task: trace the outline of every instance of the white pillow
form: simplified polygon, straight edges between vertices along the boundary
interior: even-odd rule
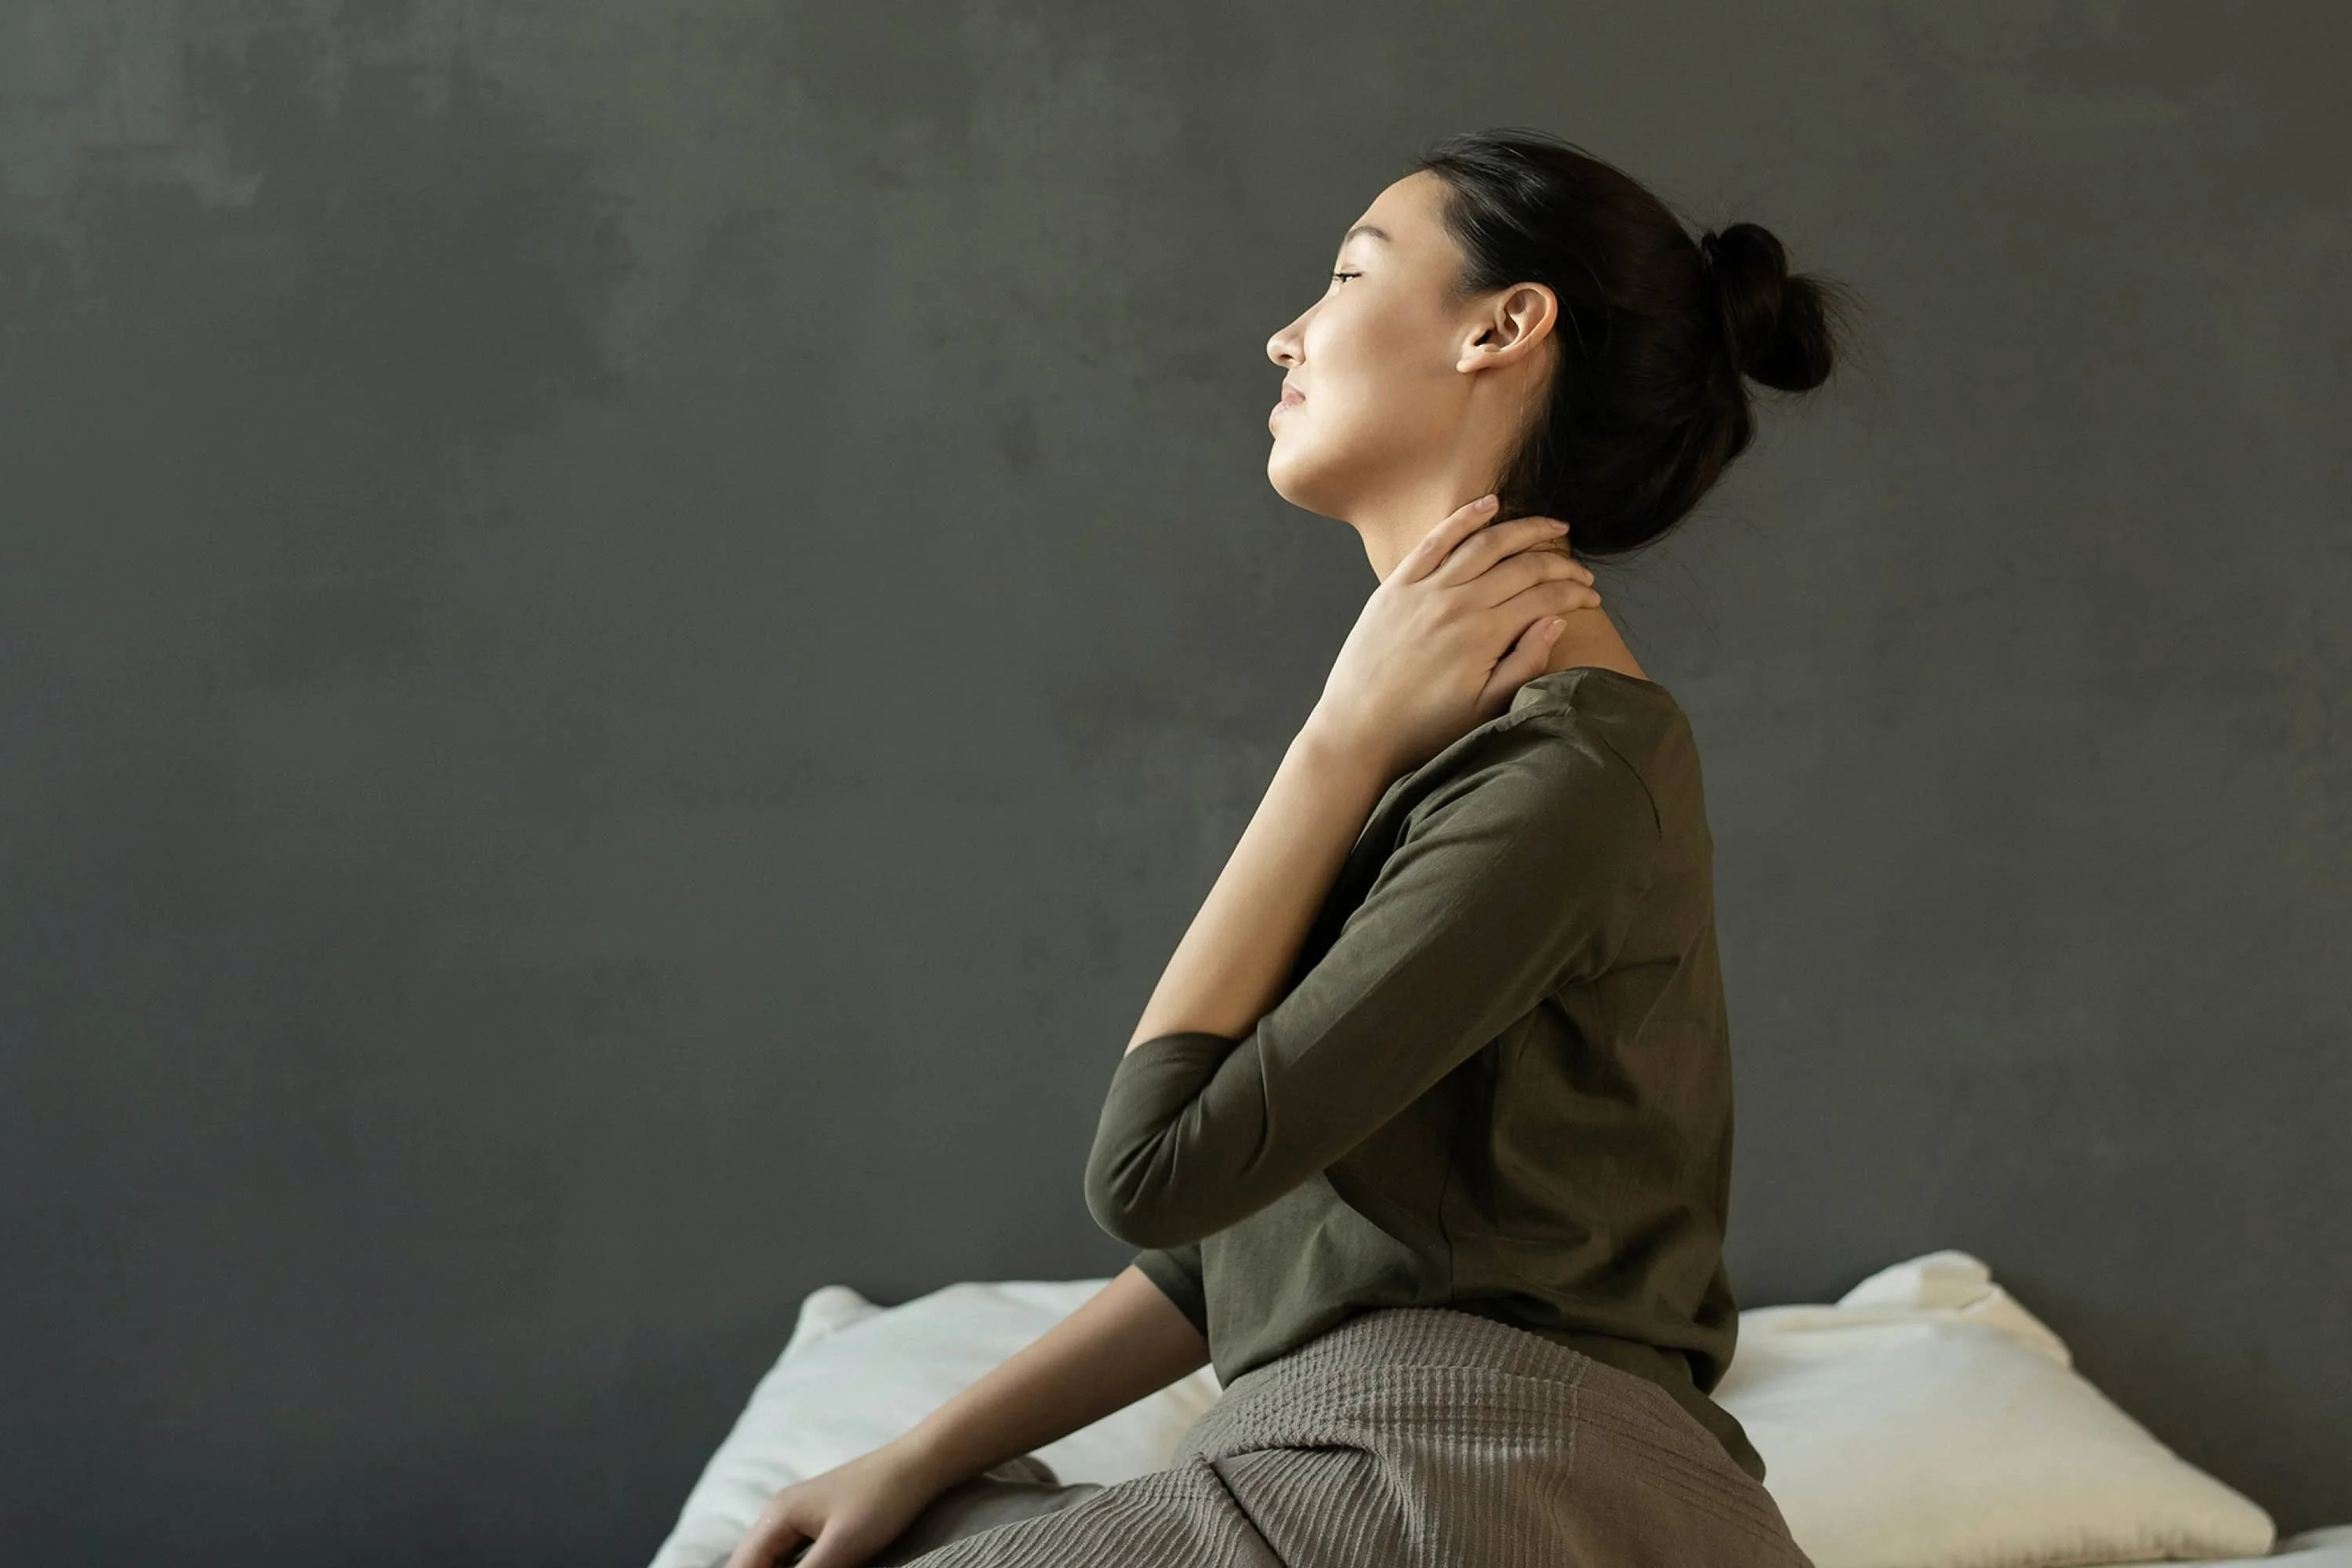
[[[708,1568],[725,1561],[772,1492],[891,1441],[1040,1335],[1109,1282],[1097,1279],[1067,1281],[963,1282],[889,1309],[880,1308],[846,1286],[828,1284],[805,1298],[791,1338],[689,1494],[676,1528],[653,1559],[653,1568]],[[1172,1385],[1035,1452],[1064,1482],[1113,1483],[1164,1467],[1184,1433],[1222,1392],[1213,1370],[1205,1365]]]
[[[1859,1283],[1835,1304],[1765,1307],[1744,1310],[1733,1363],[1712,1395],[1740,1421],[1767,1464],[1767,1485],[1815,1568],[2047,1568],[2059,1564],[2260,1557],[2274,1546],[2274,1522],[2255,1502],[2179,1458],[2075,1371],[2064,1342],[1991,1280],[1987,1266],[1967,1253],[1945,1249],[1890,1267]]]

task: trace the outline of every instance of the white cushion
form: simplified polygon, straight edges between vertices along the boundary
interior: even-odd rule
[[[1893,1266],[1860,1282],[1835,1304],[1765,1307],[1744,1310],[1733,1363],[1712,1396],[1740,1421],[1767,1464],[1767,1485],[1815,1568],[2047,1568],[2059,1564],[2261,1557],[2275,1544],[2273,1519],[2251,1500],[2179,1458],[2073,1369],[2069,1348],[1993,1280],[1983,1262],[1948,1249]]]
[[[1832,1304],[1761,1307],[1744,1310],[1734,1362],[1713,1395],[1740,1420],[1768,1465],[1767,1484],[1816,1568],[2054,1568],[2061,1564],[2126,1564],[2174,1556],[2168,1568],[2231,1568],[2252,1560],[2300,1568],[2352,1568],[2352,1526],[2309,1531],[2274,1545],[2273,1520],[2250,1500],[2180,1459],[2074,1372],[2069,1349],[1965,1253],[1945,1249],[1886,1268]],[[652,1568],[707,1568],[723,1561],[772,1491],[888,1442],[1052,1326],[1108,1280],[961,1283],[884,1310],[844,1285],[827,1285],[806,1298],[787,1346],[706,1468]],[[1206,1366],[1161,1392],[1037,1452],[1064,1481],[1117,1482],[1163,1466],[1185,1431],[1220,1392]]]
[[[1036,1338],[1109,1283],[1097,1279],[958,1283],[893,1308],[882,1309],[845,1285],[826,1285],[806,1298],[785,1351],[761,1382],[689,1495],[676,1528],[654,1558],[654,1568],[706,1568],[725,1560],[772,1492],[887,1443]],[[1222,1392],[1212,1369],[1205,1365],[1160,1392],[1035,1451],[1063,1482],[1095,1481],[1109,1484],[1163,1467],[1185,1432]]]

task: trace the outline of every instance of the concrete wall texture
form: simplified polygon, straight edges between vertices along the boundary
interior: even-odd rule
[[[1340,232],[1426,138],[1485,125],[1541,125],[1629,168],[1702,226],[1753,219],[1870,300],[1864,353],[1817,395],[1765,410],[1763,441],[1663,550],[1601,580],[1642,660],[1692,713],[1706,764],[1740,1103],[1731,1270],[1744,1306],[1831,1298],[1883,1264],[1945,1245],[1982,1255],[2126,1410],[2294,1529],[2352,1519],[2352,1186],[2341,1144],[2352,1096],[2352,206],[2341,7],[2147,4],[1195,5],[12,0],[0,4],[0,1534],[26,1563],[632,1564],[646,1558],[809,1289],[836,1280],[893,1301],[962,1279],[1082,1278],[1126,1262],[1083,1209],[1078,1175],[1118,1048],[1373,583],[1352,531],[1286,506],[1265,483],[1265,338],[1318,294]]]

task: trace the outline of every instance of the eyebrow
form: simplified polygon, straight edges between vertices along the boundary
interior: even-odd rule
[[[1360,234],[1386,242],[1391,242],[1393,237],[1376,226],[1369,224],[1360,224],[1349,229],[1342,237],[1342,247]]]

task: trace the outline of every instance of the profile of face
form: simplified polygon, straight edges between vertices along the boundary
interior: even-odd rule
[[[1303,510],[1356,523],[1381,555],[1373,534],[1407,531],[1402,549],[1448,512],[1492,488],[1549,374],[1557,300],[1542,285],[1522,284],[1465,300],[1453,293],[1463,255],[1443,224],[1444,180],[1423,170],[1386,186],[1346,234],[1324,295],[1267,341],[1268,357],[1285,368],[1284,400],[1268,416],[1273,440],[1265,471],[1276,492]]]

